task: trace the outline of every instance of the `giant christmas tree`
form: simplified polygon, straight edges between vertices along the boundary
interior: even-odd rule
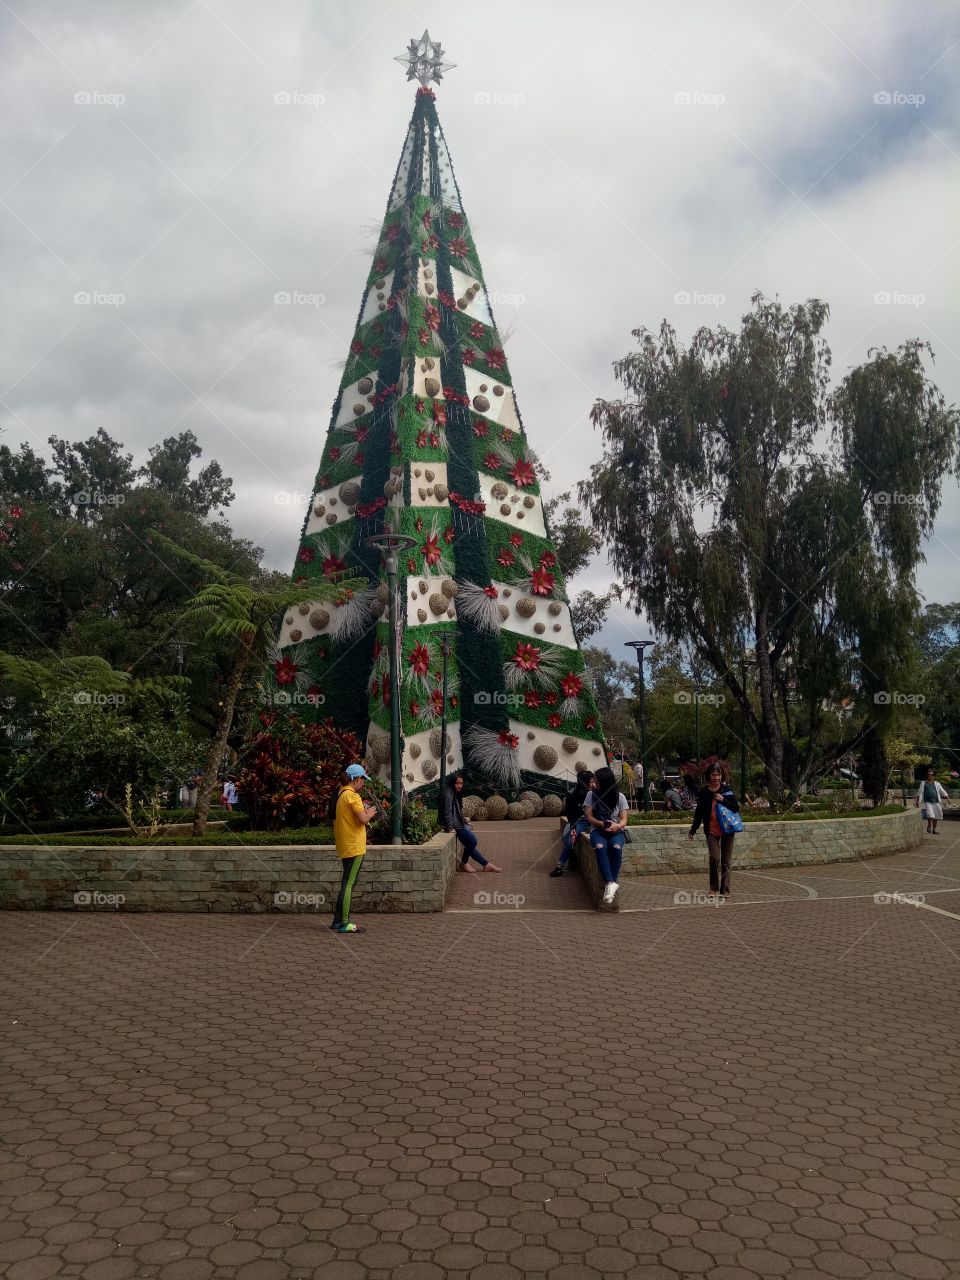
[[[545,521],[534,455],[527,437],[429,82],[443,75],[442,49],[425,34],[402,59],[420,86],[370,271],[297,554],[293,578],[303,581],[360,573],[372,583],[367,591],[289,611],[281,624],[272,677],[281,688],[300,691],[307,714],[332,718],[367,738],[368,766],[390,777],[390,686],[386,587],[379,555],[363,544],[367,537],[384,531],[411,535],[416,543],[401,559],[397,601],[403,785],[409,790],[435,783],[440,770],[441,637],[450,637],[447,766],[465,766],[474,785],[496,789],[566,784],[576,769],[604,764],[598,717],[573,631],[563,579]]]

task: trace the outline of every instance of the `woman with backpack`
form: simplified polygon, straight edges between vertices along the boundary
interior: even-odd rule
[[[557,865],[550,873],[551,877],[562,876],[574,846],[580,834],[588,831],[590,825],[584,814],[584,802],[594,785],[595,780],[591,771],[583,770],[578,773],[576,784],[565,798],[564,813],[566,824],[561,837],[562,845]]]
[[[628,804],[624,795],[620,793],[615,775],[608,766],[595,771],[593,788],[584,799],[584,813],[590,827],[590,839],[605,886],[602,900],[609,906],[619,889],[618,877],[621,867],[628,811]]]
[[[722,898],[731,898],[730,879],[735,833],[744,828],[739,813],[739,803],[731,788],[725,783],[720,763],[714,763],[708,768],[705,785],[700,789],[692,825],[687,840],[692,841],[697,830],[703,825],[708,848],[710,891]]]

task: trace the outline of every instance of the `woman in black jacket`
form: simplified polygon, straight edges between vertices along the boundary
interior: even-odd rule
[[[721,898],[730,898],[730,876],[735,835],[731,833],[724,833],[716,811],[718,804],[733,812],[739,812],[739,803],[729,785],[724,782],[722,767],[715,762],[707,771],[706,784],[699,791],[692,825],[687,838],[692,841],[697,830],[702,824],[706,837],[709,861],[710,892],[718,893]]]
[[[473,873],[474,869],[469,864],[470,857],[474,859],[485,872],[500,872],[500,868],[485,858],[478,850],[478,841],[464,816],[461,797],[464,787],[464,780],[461,774],[455,772],[447,780],[441,796],[440,809],[441,824],[445,832],[454,831],[464,850],[458,872]]]
[[[584,814],[584,801],[593,788],[595,779],[590,771],[584,770],[577,773],[577,781],[573,789],[565,796],[564,813],[566,824],[561,837],[562,845],[557,865],[550,873],[551,877],[562,876],[575,843],[580,834],[589,831],[590,825]]]

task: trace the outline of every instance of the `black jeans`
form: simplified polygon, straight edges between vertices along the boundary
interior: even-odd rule
[[[723,835],[719,837],[706,833],[706,839],[708,848],[710,891],[726,894],[730,892],[730,876],[733,850],[735,837],[733,833]]]

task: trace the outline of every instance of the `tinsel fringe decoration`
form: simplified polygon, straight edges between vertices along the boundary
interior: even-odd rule
[[[581,702],[579,698],[574,696],[566,698],[560,705],[559,710],[560,714],[565,717],[579,717],[581,710]]]
[[[372,605],[377,598],[376,588],[368,588],[362,591],[355,592],[351,599],[335,609],[332,618],[329,633],[332,640],[339,645],[349,642],[364,633],[373,622]]]
[[[520,786],[520,769],[517,749],[501,742],[499,732],[473,724],[463,735],[463,744],[472,759],[474,766],[494,784],[505,789],[514,789]]]
[[[531,645],[535,649],[539,649],[540,660],[537,666],[531,670],[519,666],[512,658],[504,664],[504,679],[507,690],[516,691],[526,688],[549,689],[554,687],[563,668],[569,660],[569,654],[561,649],[543,649],[536,645]],[[519,645],[530,645],[528,641],[520,641]]]
[[[492,634],[499,633],[502,623],[499,597],[487,595],[484,588],[472,582],[460,582],[456,600],[458,617],[468,619],[480,631]]]

